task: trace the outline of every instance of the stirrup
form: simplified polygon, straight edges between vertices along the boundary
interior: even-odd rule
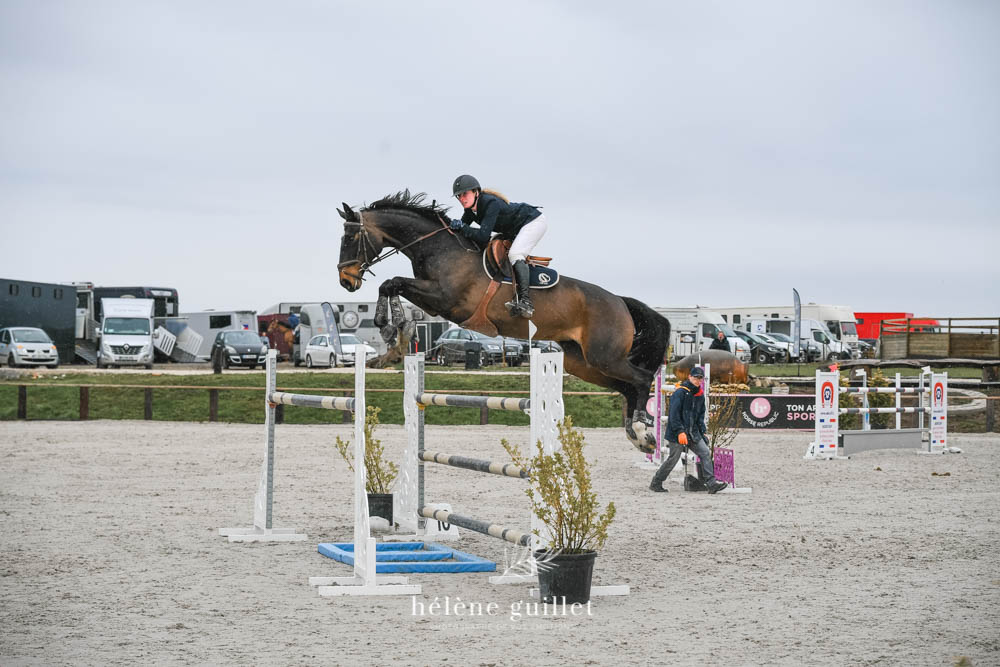
[[[506,302],[505,306],[508,310],[511,316],[516,317],[522,317],[530,320],[533,316],[534,310],[533,305],[528,302],[527,307],[524,301],[516,300]]]

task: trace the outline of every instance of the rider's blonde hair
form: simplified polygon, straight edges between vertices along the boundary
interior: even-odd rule
[[[508,204],[510,203],[510,199],[500,192],[496,190],[484,188],[482,192],[495,196],[501,199]]]

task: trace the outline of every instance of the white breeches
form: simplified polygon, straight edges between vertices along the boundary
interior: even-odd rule
[[[534,248],[547,231],[547,225],[544,214],[538,217],[526,225],[519,231],[512,244],[508,253],[509,260],[513,263],[514,261],[525,260],[526,257]]]

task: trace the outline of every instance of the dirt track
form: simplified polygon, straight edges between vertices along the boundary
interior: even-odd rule
[[[678,492],[655,495],[645,490],[650,474],[632,467],[633,456],[618,429],[586,429],[599,496],[619,507],[609,543],[597,561],[596,581],[632,585],[628,598],[595,598],[590,616],[554,618],[512,617],[512,607],[529,600],[526,586],[491,587],[484,574],[416,575],[425,608],[436,598],[498,604],[497,616],[413,616],[414,600],[407,598],[321,598],[307,584],[308,576],[348,574],[348,568],[316,554],[316,542],[351,539],[350,477],[331,445],[335,435],[348,436],[350,426],[278,426],[277,522],[310,533],[309,542],[268,545],[229,544],[215,535],[218,527],[248,523],[260,465],[263,427],[249,425],[99,422],[0,422],[2,557],[0,661],[6,664],[208,663],[307,664],[607,664],[663,662],[681,664],[949,664],[962,654],[977,665],[1000,664],[1000,475],[996,463],[998,436],[954,435],[951,442],[966,453],[933,458],[905,451],[868,452],[843,463],[802,461],[809,433],[742,433],[736,442],[738,482],[754,488],[751,495],[711,496]],[[448,501],[465,513],[513,525],[526,525],[527,505],[519,481],[437,467],[428,472],[428,499]],[[526,442],[528,428],[484,427],[428,427],[428,442],[447,452],[497,459],[500,437]],[[458,548],[503,562],[503,543],[467,532]],[[378,434],[397,460],[403,448],[403,427],[383,425]]]

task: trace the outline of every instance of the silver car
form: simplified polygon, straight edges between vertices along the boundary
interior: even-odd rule
[[[57,368],[59,364],[59,358],[57,349],[52,340],[44,330],[31,327],[12,327],[0,329],[0,362],[5,363],[11,367],[37,365],[44,365],[50,368]]]

